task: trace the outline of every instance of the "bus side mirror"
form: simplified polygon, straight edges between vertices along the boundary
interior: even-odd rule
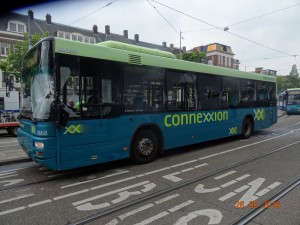
[[[64,104],[62,104],[58,106],[59,108],[58,112],[59,110],[58,116],[59,124],[63,126],[64,127],[66,127],[68,121],[69,115],[69,114],[64,108]]]

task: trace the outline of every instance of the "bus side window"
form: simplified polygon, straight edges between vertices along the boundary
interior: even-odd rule
[[[251,102],[256,101],[256,95],[255,82],[249,80],[241,81],[241,100],[244,102]]]
[[[197,95],[196,75],[194,74],[187,73],[180,71],[167,71],[167,109],[170,111],[180,111],[195,110],[197,107],[198,98]]]
[[[198,77],[198,84],[199,94],[198,109],[203,110],[216,109],[220,109],[221,107],[221,96],[220,92],[221,86],[221,80],[219,77],[215,76],[209,76],[200,74]]]
[[[123,99],[125,113],[153,112],[157,112],[164,111],[163,93],[164,79],[164,70],[156,68],[148,68],[130,65],[123,66],[124,82],[124,87],[123,91],[124,101]]]

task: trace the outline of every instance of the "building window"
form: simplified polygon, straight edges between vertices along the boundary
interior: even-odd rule
[[[90,43],[93,44],[95,43],[95,39],[94,38],[90,38]]]
[[[26,32],[26,25],[23,23],[12,21],[10,22],[8,22],[8,31],[20,33],[22,33]]]
[[[78,36],[78,40],[79,42],[83,42],[83,37],[82,36]]]
[[[3,56],[7,56],[9,52],[10,48],[10,43],[2,42],[0,42],[1,48],[1,55]]]
[[[85,42],[85,43],[89,43],[89,38],[87,37],[84,38]]]
[[[60,32],[58,32],[58,36],[59,38],[63,38],[64,37],[64,33]]]
[[[18,24],[18,32],[20,33],[24,33],[25,31],[25,26],[21,24]]]
[[[69,33],[65,33],[65,39],[70,39],[70,34]]]
[[[9,30],[13,32],[16,32],[16,27],[17,27],[16,23],[9,23]]]
[[[72,39],[73,41],[77,41],[77,35],[72,35]]]

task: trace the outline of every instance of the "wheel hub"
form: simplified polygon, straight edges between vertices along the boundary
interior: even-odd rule
[[[153,151],[153,142],[148,138],[142,138],[139,142],[137,147],[140,154],[143,155],[150,155]]]

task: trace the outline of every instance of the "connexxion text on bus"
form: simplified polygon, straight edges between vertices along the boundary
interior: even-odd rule
[[[230,136],[240,135],[244,138],[249,138],[252,132],[269,127],[277,121],[276,98],[276,78],[271,76],[249,73],[180,60],[176,59],[171,53],[110,41],[92,45],[53,37],[49,37],[42,40],[31,49],[24,58],[22,76],[22,108],[18,138],[20,144],[33,160],[53,170],[63,170],[106,162],[130,157],[136,163],[148,163],[165,150]]]

